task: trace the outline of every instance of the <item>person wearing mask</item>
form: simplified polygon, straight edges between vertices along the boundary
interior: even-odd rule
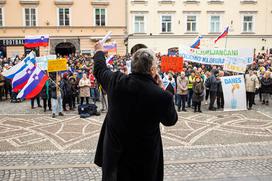
[[[193,71],[191,71],[191,73],[188,78],[188,83],[189,81],[188,86],[188,94],[187,103],[188,107],[191,107],[192,103],[193,88],[193,84],[195,81],[195,72]]]
[[[201,106],[201,102],[203,101],[204,97],[204,85],[202,80],[200,76],[196,76],[195,79],[195,81],[193,85],[193,92],[192,101],[194,102],[193,106],[194,104],[194,112],[198,112],[202,113]]]
[[[247,74],[245,76],[246,95],[246,98],[248,110],[251,110],[254,102],[255,93],[258,88],[259,90],[259,82],[258,77],[254,74],[252,70],[249,70]]]
[[[157,74],[157,64],[154,52],[148,49],[139,49],[133,56],[131,64],[131,68],[132,74],[126,75],[118,71],[113,73],[107,68],[102,44],[98,43],[95,45],[96,53],[94,56],[94,74],[96,78],[108,95],[108,111],[102,127],[98,143],[95,159],[95,163],[102,168],[102,180],[116,181],[121,180],[128,181],[130,180],[163,181],[163,148],[160,130],[160,123],[166,126],[171,126],[175,124],[178,118],[173,101],[173,95],[168,91],[161,89],[154,79]]]
[[[185,76],[185,72],[181,72],[180,76],[177,77],[177,92],[176,97],[177,95],[177,100],[178,112],[180,112],[181,108],[181,102],[182,104],[182,111],[186,112],[187,110],[185,108],[186,104],[186,100],[188,92],[188,82],[189,84],[187,77]]]
[[[264,74],[263,78],[261,79],[262,95],[263,100],[262,104],[270,105],[269,104],[270,94],[272,94],[272,79],[270,77],[270,72],[268,71],[267,70]]]
[[[90,90],[91,82],[90,84],[90,79],[88,79],[86,73],[84,73],[82,78],[79,82],[80,94],[81,101],[81,105],[83,105],[84,99],[85,97],[86,103],[87,104],[89,104]]]

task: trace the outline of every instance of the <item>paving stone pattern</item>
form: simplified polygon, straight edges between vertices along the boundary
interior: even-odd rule
[[[205,105],[202,114],[194,114],[190,108],[188,113],[179,113],[179,121],[174,127],[161,127],[162,136],[164,147],[165,173],[165,180],[169,181],[176,180],[202,180],[215,181],[244,180],[249,181],[253,180],[262,181],[272,180],[272,114],[271,107],[262,105],[258,105],[251,111],[229,112],[224,112],[220,111],[212,112],[207,111]],[[51,113],[48,112],[44,113],[42,109],[37,109],[31,110],[29,102],[14,104],[7,102],[0,102],[0,180],[23,180],[27,181],[32,180],[84,180],[101,180],[101,170],[93,164],[94,155],[100,130],[105,114],[98,116],[85,119],[80,119],[75,110],[66,112],[64,117],[51,118]]]

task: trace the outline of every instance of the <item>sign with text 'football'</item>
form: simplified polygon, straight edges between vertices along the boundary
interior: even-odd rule
[[[243,75],[239,75],[237,76],[231,76],[221,77],[222,86],[223,90],[225,104],[224,105],[224,111],[236,111],[245,110],[247,109],[246,102],[246,94],[244,77]]]
[[[67,70],[67,59],[63,58],[62,59],[48,60],[48,72],[52,72],[65,71]]]

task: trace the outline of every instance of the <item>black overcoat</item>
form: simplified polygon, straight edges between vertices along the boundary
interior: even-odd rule
[[[100,51],[94,55],[94,74],[97,80],[102,86],[107,93],[108,99],[108,111],[102,127],[97,147],[95,158],[95,163],[102,168],[102,180],[107,181],[159,181],[163,180],[163,153],[160,129],[159,124],[161,123],[166,126],[171,126],[175,124],[178,118],[173,101],[173,96],[168,92],[161,89],[156,83],[150,75],[134,73],[127,75],[120,72],[111,72],[107,67],[105,61],[104,53]]]

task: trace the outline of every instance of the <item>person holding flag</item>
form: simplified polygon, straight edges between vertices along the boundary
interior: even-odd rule
[[[50,85],[49,83],[51,90],[52,106],[52,118],[55,118],[57,113],[58,113],[59,116],[64,116],[63,111],[63,105],[62,107],[63,99],[63,91],[60,87],[60,83],[61,79],[59,74],[57,72],[56,74],[56,82],[55,82],[51,80]]]

